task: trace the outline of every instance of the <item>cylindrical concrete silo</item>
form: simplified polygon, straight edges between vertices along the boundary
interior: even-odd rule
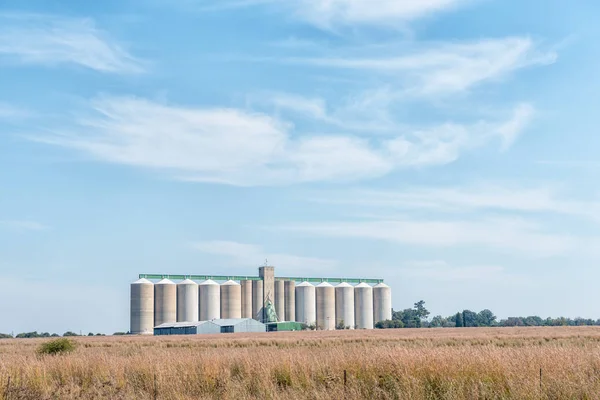
[[[203,321],[215,319],[220,319],[220,285],[212,280],[207,280],[199,284],[199,320]]]
[[[317,328],[323,330],[335,330],[335,290],[333,286],[327,282],[323,282],[316,286],[316,314]]]
[[[308,282],[303,282],[295,287],[296,307],[296,321],[310,325],[316,323],[316,310],[315,287]]]
[[[164,323],[174,323],[177,319],[177,315],[176,311],[177,307],[177,292],[175,283],[168,279],[162,279],[154,285],[154,321],[155,327]]]
[[[280,321],[286,321],[285,308],[285,284],[283,280],[275,280],[274,285],[275,295],[275,299],[274,304],[277,316]]]
[[[185,322],[198,321],[198,287],[197,283],[187,278],[186,280],[182,281],[177,284],[177,322]]]
[[[285,317],[287,321],[296,321],[296,315],[295,308],[296,310],[295,291],[295,281],[284,281],[285,305]]]
[[[232,318],[241,318],[241,286],[236,282],[230,280],[220,285],[221,297],[221,319]]]
[[[392,318],[392,307],[391,288],[387,285],[383,283],[380,283],[373,287],[373,322],[376,323],[380,321],[391,320]]]
[[[242,318],[253,318],[252,311],[252,280],[243,280],[239,283],[241,283],[241,310]]]
[[[131,334],[153,334],[154,322],[154,286],[151,281],[142,278],[136,281],[131,284],[130,301],[130,330]]]
[[[371,286],[363,282],[355,286],[355,324],[357,329],[373,329],[373,290]]]
[[[264,318],[262,317],[263,311],[264,301],[263,280],[253,280],[252,283],[252,318],[262,322]]]
[[[355,324],[354,311],[354,287],[346,282],[343,282],[335,287],[336,320],[336,325],[342,325],[351,329],[354,329]]]

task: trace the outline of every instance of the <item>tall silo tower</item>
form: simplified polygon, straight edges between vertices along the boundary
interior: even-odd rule
[[[174,282],[168,279],[162,279],[154,285],[154,321],[155,327],[164,323],[171,323],[176,322],[177,318],[176,308],[177,310],[177,299],[176,286]]]
[[[215,319],[220,319],[220,285],[212,280],[207,280],[199,284],[199,319],[203,321]]]
[[[243,280],[240,282],[241,286],[241,308],[242,318],[254,318],[252,311],[252,280]]]
[[[296,321],[307,324],[316,324],[316,304],[315,287],[310,283],[305,281],[295,287],[296,307]]]
[[[333,286],[327,282],[323,282],[316,286],[316,318],[317,328],[323,330],[335,330],[335,290]]]
[[[230,280],[223,283],[220,287],[220,293],[221,297],[220,301],[221,307],[221,319],[236,318],[241,318],[242,313],[241,304],[241,285],[236,282]]]
[[[373,329],[373,288],[369,285],[363,282],[355,286],[355,323],[357,329]]]
[[[336,325],[342,325],[350,329],[354,329],[355,323],[354,310],[355,312],[354,297],[354,287],[346,282],[342,282],[335,287],[336,319]]]
[[[392,319],[392,307],[391,288],[387,285],[383,283],[380,283],[373,287],[373,307],[374,323],[378,322]]]
[[[197,283],[189,279],[185,279],[177,284],[177,322],[189,322],[198,321],[199,316],[198,301],[198,287]]]
[[[136,281],[131,284],[130,301],[130,334],[153,334],[154,322],[154,284],[150,281],[143,278]]]
[[[285,319],[288,321],[296,321],[296,312],[295,285],[295,281],[290,280],[286,280],[284,284],[285,306]]]

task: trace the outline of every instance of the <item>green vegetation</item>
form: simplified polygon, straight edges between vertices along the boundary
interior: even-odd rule
[[[38,333],[37,331],[32,331],[34,332],[30,332],[20,333],[16,335],[16,338],[43,338],[52,337],[56,337],[59,336],[55,333],[51,334],[47,332]]]
[[[49,355],[53,355],[67,353],[72,352],[76,347],[75,343],[71,340],[67,338],[61,338],[50,341],[44,343],[39,346],[38,351],[39,354]]]
[[[384,321],[380,321],[375,324],[375,328],[378,329],[402,328],[404,327],[404,325],[402,321],[398,320],[388,320]]]
[[[531,326],[600,326],[600,319],[596,320],[579,318],[567,318],[563,317],[555,318],[549,318],[544,319],[538,316],[518,317],[511,317],[497,321],[497,318],[491,310],[487,309],[477,312],[466,309],[448,317],[444,317],[437,315],[428,320],[429,312],[425,307],[425,302],[421,299],[411,308],[398,311],[392,310],[392,320],[386,321],[381,321],[375,324],[375,328],[383,329],[390,328],[417,328],[470,327],[508,327]]]

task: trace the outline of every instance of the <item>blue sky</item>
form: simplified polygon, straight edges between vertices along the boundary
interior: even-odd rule
[[[0,314],[0,331],[115,331],[128,329],[129,284],[139,273],[252,274],[267,257],[280,275],[383,277],[393,288],[393,308],[405,308],[423,298],[433,314],[449,315],[461,309],[491,309],[500,317],[531,314],[599,318],[600,202],[596,185],[600,174],[598,120],[600,50],[597,2],[466,0],[219,0],[107,0],[102,2],[5,0],[0,7]]]

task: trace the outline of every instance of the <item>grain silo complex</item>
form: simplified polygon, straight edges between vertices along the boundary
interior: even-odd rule
[[[373,329],[375,322],[391,319],[392,309],[391,288],[380,279],[362,278],[334,278],[276,277],[274,267],[266,266],[259,268],[258,276],[173,275],[167,274],[140,274],[139,279],[131,284],[130,321],[132,334],[185,334],[274,331],[281,330],[298,330],[306,327],[322,330],[347,329]]]

